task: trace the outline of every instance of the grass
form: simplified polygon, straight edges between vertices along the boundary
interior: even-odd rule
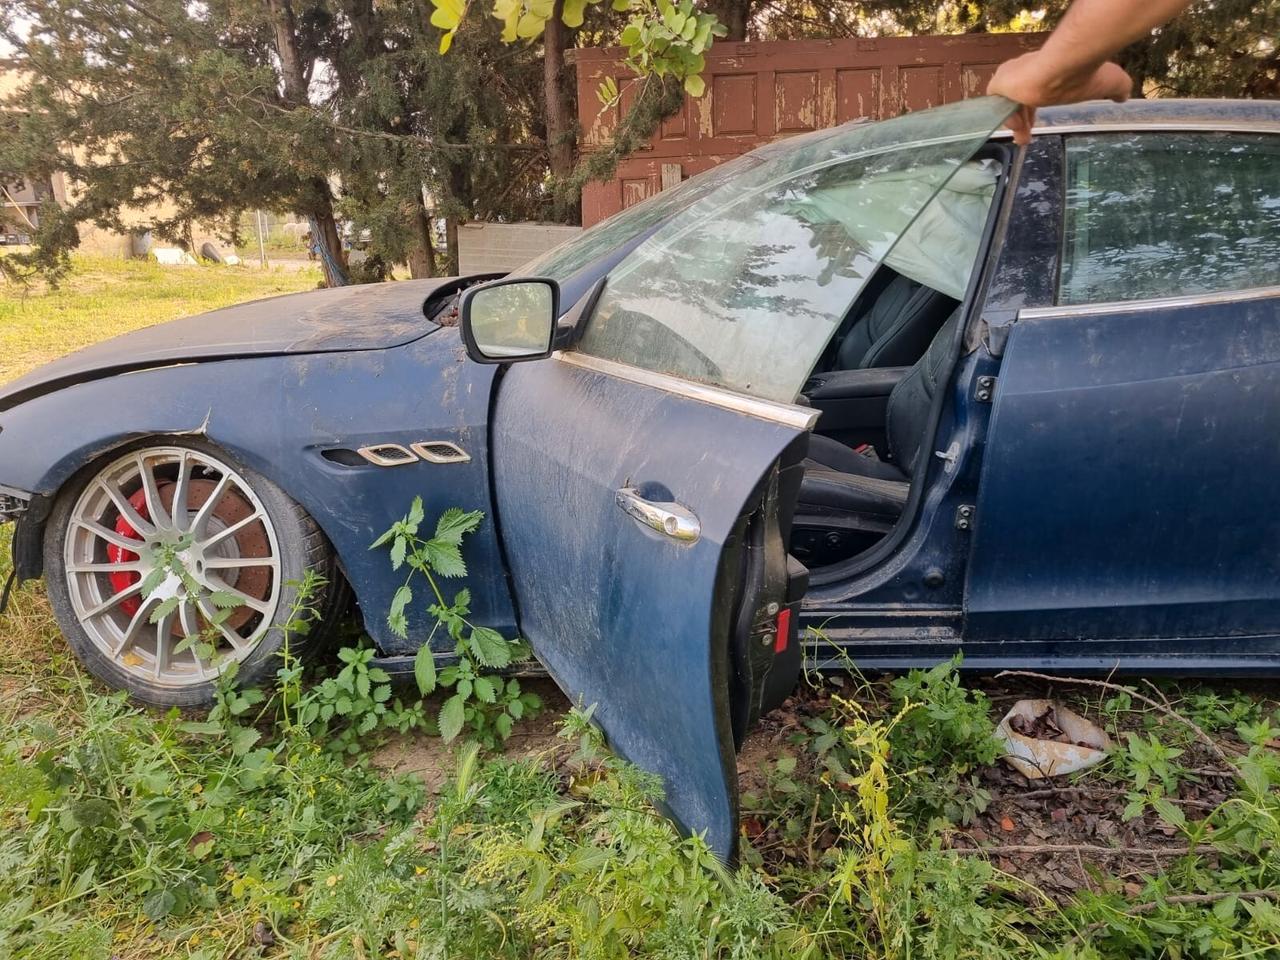
[[[1262,958],[1280,955],[1280,714],[1270,686],[1243,691],[1221,684],[1093,685],[1032,679],[962,681],[951,664],[897,678],[814,677],[748,741],[742,759],[742,865],[733,873],[720,868],[697,837],[681,838],[654,810],[655,782],[607,754],[583,713],[572,712],[534,755],[513,757],[461,743],[445,761],[449,778],[436,788],[371,763],[381,734],[295,721],[305,712],[285,660],[277,687],[252,696],[228,683],[207,717],[141,710],[94,684],[69,656],[37,584],[25,586],[0,620],[0,960],[194,958],[601,960],[755,960],[842,957],[918,960]],[[8,303],[0,333],[34,362],[79,342],[244,296],[269,294],[300,278],[197,268],[181,272],[84,261],[66,290],[26,301],[53,341],[24,329]],[[1052,696],[1107,728],[1115,744],[1105,763],[1063,782],[1026,781],[995,759],[994,724],[1019,696]],[[8,573],[7,531],[0,530],[0,579]],[[353,760],[331,747],[361,743]],[[144,296],[150,278],[167,293]],[[96,310],[93,331],[75,325]]]
[[[86,257],[77,259],[74,273],[57,289],[22,290],[0,286],[0,383],[9,381],[36,366],[94,342],[160,322],[248,300],[314,288],[321,278],[318,268],[263,271],[245,267],[236,268],[207,265],[168,267],[145,261],[129,261]]]

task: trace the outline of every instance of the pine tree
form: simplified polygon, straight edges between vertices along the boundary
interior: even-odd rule
[[[383,277],[393,263],[409,261],[418,275],[456,268],[456,241],[440,257],[433,241],[439,216],[453,238],[460,220],[550,213],[541,91],[542,66],[537,47],[502,45],[497,22],[477,23],[446,61],[422,3],[410,0],[216,0],[196,5],[177,0],[2,0],[0,32],[16,54],[27,83],[3,104],[7,134],[0,143],[0,179],[62,173],[70,183],[71,204],[42,214],[35,253],[0,261],[7,272],[65,269],[81,223],[121,231],[144,210],[147,226],[162,238],[181,243],[194,220],[222,226],[231,240],[241,212],[259,208],[303,214],[319,232],[331,283],[350,270],[338,234],[339,215],[374,235],[363,278]]]

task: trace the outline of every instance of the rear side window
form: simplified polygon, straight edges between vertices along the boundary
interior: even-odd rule
[[[1059,304],[1110,302],[1227,291],[1280,284],[1280,135],[1143,133],[1071,137],[1066,142],[1066,204]]]

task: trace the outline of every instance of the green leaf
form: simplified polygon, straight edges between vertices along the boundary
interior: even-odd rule
[[[691,96],[697,98],[701,97],[705,92],[706,87],[705,82],[701,76],[697,75],[690,75],[685,78],[684,83],[684,90]]]
[[[1213,908],[1213,913],[1218,920],[1226,923],[1232,921],[1236,913],[1239,902],[1239,898],[1234,895],[1223,898]]]
[[[389,627],[394,634],[402,638],[407,637],[407,619],[403,613],[398,614],[392,614],[388,616],[387,621]]]
[[[394,525],[378,537],[369,547],[370,550],[375,549],[387,543],[391,538],[397,534],[398,530],[398,525]]]
[[[488,677],[479,677],[475,679],[473,686],[473,691],[477,699],[486,703],[494,703],[496,700],[496,691],[493,683]]]
[[[408,542],[407,537],[401,536],[397,536],[392,546],[390,553],[390,557],[393,570],[398,570],[404,561]]]
[[[434,539],[427,542],[424,547],[424,552],[433,570],[442,577],[460,577],[466,575],[466,567],[457,544]]]
[[[388,612],[387,621],[389,627],[396,636],[403,637],[407,636],[407,619],[404,612],[406,606],[412,601],[413,593],[409,584],[405,583],[398,589],[394,595]]]
[[[116,823],[116,810],[110,802],[100,797],[92,797],[74,801],[68,806],[68,812],[73,822],[79,826],[93,828]]]
[[[236,727],[231,733],[230,738],[232,751],[235,756],[244,756],[255,746],[261,737],[261,732],[252,727]]]
[[[435,689],[437,681],[437,675],[434,654],[428,646],[425,645],[419,648],[414,661],[414,675],[420,693],[424,696],[428,695]]]
[[[368,698],[371,686],[369,677],[367,672],[362,672],[356,676],[355,684],[357,693],[363,698]]]
[[[470,648],[477,661],[484,666],[496,669],[504,668],[511,663],[511,648],[507,640],[496,630],[486,627],[474,627],[469,640]]]
[[[1168,823],[1179,828],[1185,828],[1186,824],[1185,813],[1165,797],[1153,798],[1151,804],[1152,808]]]
[[[517,21],[516,33],[518,38],[531,39],[540,35],[545,27],[545,19],[541,18],[530,12],[526,12]]]
[[[176,610],[181,600],[179,596],[172,596],[167,598],[154,608],[149,617],[149,623],[154,624],[168,616]]]
[[[216,722],[210,721],[189,721],[178,724],[178,728],[181,732],[196,735],[210,735],[221,736],[224,732],[222,725]]]
[[[565,25],[575,29],[583,24],[585,8],[587,4],[587,0],[565,0],[563,7],[562,18]]]
[[[483,511],[478,511],[465,512],[455,507],[446,510],[438,520],[433,540],[438,542],[459,545],[465,535],[475,530],[483,518]]]
[[[242,606],[242,599],[238,594],[227,591],[214,591],[207,596],[216,608],[230,610]]]
[[[465,718],[465,701],[460,695],[454,695],[445,701],[441,709],[438,720],[440,735],[444,741],[449,742],[456,738],[462,729]]]
[[[146,575],[141,582],[140,593],[143,597],[148,597],[165,579],[168,572],[166,564],[158,563]]]
[[[409,512],[405,519],[405,526],[408,532],[412,534],[416,533],[419,526],[425,515],[423,501],[421,496],[415,496],[412,501]],[[459,20],[465,8],[461,3],[456,4]]]
[[[142,909],[145,915],[153,921],[159,921],[170,914],[177,902],[177,897],[173,892],[167,889],[152,890],[143,900]]]

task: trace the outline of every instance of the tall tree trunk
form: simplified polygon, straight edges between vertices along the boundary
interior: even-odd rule
[[[545,124],[550,172],[555,179],[564,180],[571,176],[574,170],[576,157],[574,98],[567,80],[565,65],[565,52],[571,44],[571,32],[562,21],[563,0],[556,0],[551,18],[547,21],[544,31],[544,77]],[[557,216],[567,221],[578,221],[578,203],[558,204]]]
[[[271,18],[277,52],[280,58],[284,97],[291,108],[307,104],[307,92],[306,73],[298,46],[295,19],[290,0],[270,0]]]
[[[450,275],[457,275],[461,274],[458,240],[458,230],[459,222],[456,217],[447,217],[446,222],[446,234],[447,270]]]
[[[287,108],[294,109],[308,106],[308,70],[301,51],[296,28],[296,23],[290,0],[270,0],[271,19],[277,52],[280,58],[284,101]],[[311,183],[316,198],[311,213],[319,227],[318,242],[323,245],[328,256],[321,256],[327,286],[337,286],[346,283],[347,262],[334,216],[332,195],[328,182],[322,177],[315,177]]]
[[[436,264],[434,247],[431,235],[431,221],[420,193],[414,210],[414,221],[416,245],[409,255],[409,264],[411,275],[414,279],[436,277]]]
[[[344,286],[348,282],[347,271],[348,267],[326,183],[325,192],[316,210],[311,214],[319,228],[318,242],[324,247],[320,259],[324,273],[326,287]]]
[[[752,14],[752,0],[712,0],[707,5],[708,12],[715,14],[728,31],[723,39],[727,41],[742,41],[746,39],[748,28]]]
[[[459,245],[459,225],[467,221],[469,213],[474,209],[472,199],[472,185],[467,167],[461,162],[455,162],[450,170],[449,179],[452,198],[447,207],[450,211],[446,219],[446,247],[448,262],[446,267],[447,275],[457,275],[461,273]],[[461,130],[452,135],[460,137],[465,135]]]

